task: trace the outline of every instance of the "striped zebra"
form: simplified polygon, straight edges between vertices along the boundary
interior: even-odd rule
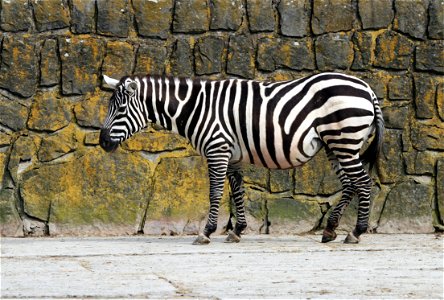
[[[194,244],[205,244],[210,242],[209,236],[216,230],[220,200],[222,196],[225,178],[228,177],[236,212],[236,224],[227,237],[227,242],[238,242],[246,224],[243,197],[244,193],[241,164],[248,163],[274,169],[286,169],[300,166],[309,161],[323,147],[343,187],[341,200],[331,213],[321,241],[328,242],[336,238],[335,230],[345,209],[356,193],[359,201],[358,216],[355,229],[345,238],[345,243],[359,243],[360,235],[367,232],[370,202],[371,179],[363,167],[364,160],[372,166],[375,161],[382,143],[384,123],[377,98],[367,83],[355,77],[337,73],[321,73],[296,80],[276,82],[266,82],[239,79],[209,80],[164,77],[160,76],[126,76],[118,80],[104,76],[105,82],[115,90],[110,100],[107,116],[100,134],[100,146],[107,151],[113,151],[125,140],[152,122],[186,138],[197,151],[207,159],[210,184],[210,208],[207,222],[203,232],[195,240]],[[371,134],[375,136],[364,152],[359,154]]]

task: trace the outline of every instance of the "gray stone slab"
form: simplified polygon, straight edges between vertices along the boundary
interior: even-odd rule
[[[215,236],[208,246],[191,246],[193,237],[130,237],[98,238],[37,238],[21,239],[5,238],[1,240],[1,298],[23,297],[40,298],[90,297],[95,298],[175,298],[183,296],[187,298],[413,298],[440,298],[443,294],[443,239],[434,235],[368,235],[363,236],[361,244],[355,245],[342,244],[343,236],[339,236],[337,241],[327,244],[319,244],[320,236],[295,236],[245,235],[240,244],[224,244],[222,236]]]

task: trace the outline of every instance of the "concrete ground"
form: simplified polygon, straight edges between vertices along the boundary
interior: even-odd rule
[[[146,236],[98,238],[1,238],[1,298],[195,298],[429,298],[443,298],[443,237],[433,235],[398,235],[366,234],[359,245],[349,245],[340,243],[346,236],[339,236],[337,241],[326,244],[319,243],[321,237],[312,235],[300,236],[245,235],[240,244],[224,244],[222,235],[213,237],[211,244],[206,246],[192,246],[193,237],[152,237]]]

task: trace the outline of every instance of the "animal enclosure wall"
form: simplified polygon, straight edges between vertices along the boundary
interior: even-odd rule
[[[196,154],[184,139],[156,128],[149,128],[128,141],[114,154],[106,154],[98,145],[98,131],[103,121],[111,92],[105,88],[101,79],[102,74],[117,78],[127,74],[140,73],[217,78],[239,77],[266,80],[292,79],[323,71],[337,71],[358,76],[371,85],[381,102],[387,129],[381,156],[372,175],[375,185],[370,224],[372,230],[380,232],[428,232],[444,228],[444,2],[436,0],[399,1],[345,0],[229,0],[94,0],[2,0],[0,13],[1,43],[0,88],[0,210],[1,236],[91,234],[196,234],[204,224],[208,208],[208,183],[205,161]],[[257,232],[300,233],[322,228],[333,204],[340,200],[340,186],[323,152],[310,163],[296,170],[272,171],[251,166],[244,169],[249,230]],[[346,211],[341,227],[348,230],[356,221],[356,203]],[[230,208],[227,191],[222,205],[221,224],[226,222]]]

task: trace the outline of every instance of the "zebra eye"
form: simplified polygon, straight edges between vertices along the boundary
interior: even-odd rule
[[[126,90],[128,93],[129,94],[134,94],[138,87],[137,83],[134,81],[129,81],[131,82],[127,82],[125,86]]]

